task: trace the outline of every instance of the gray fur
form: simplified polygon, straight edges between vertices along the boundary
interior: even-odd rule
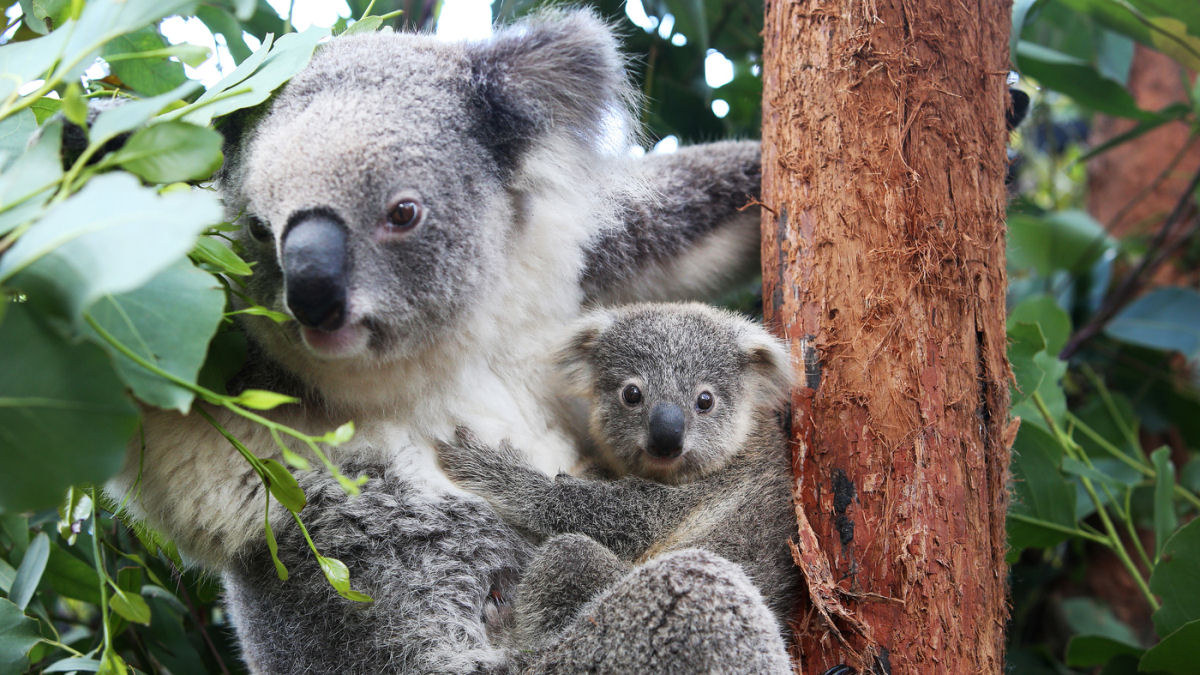
[[[580,606],[579,600],[606,587],[625,570],[616,562],[643,563],[673,551],[699,547],[743,567],[783,626],[791,614],[801,579],[791,560],[787,540],[794,531],[791,492],[790,456],[776,414],[792,381],[787,349],[760,327],[730,313],[699,305],[637,305],[599,312],[583,320],[563,359],[576,383],[591,397],[592,434],[617,480],[590,480],[562,474],[552,479],[528,466],[510,444],[489,447],[461,428],[455,443],[439,446],[440,461],[453,480],[490,501],[507,523],[550,540],[539,552],[518,589],[517,614],[519,636],[533,644]],[[682,455],[668,464],[652,464],[646,452],[647,410],[658,401],[672,401],[688,409]],[[621,400],[621,391],[629,382],[637,382],[645,398],[634,407]],[[717,402],[704,413],[691,404],[700,390],[711,392]],[[548,583],[554,577],[575,579],[571,584]]]
[[[345,231],[346,313],[344,327],[326,333],[260,317],[242,317],[254,347],[238,387],[280,388],[304,400],[264,414],[314,434],[353,419],[358,430],[353,441],[325,451],[348,474],[367,466],[374,477],[350,500],[324,472],[302,477],[311,502],[302,514],[320,550],[349,564],[352,585],[376,598],[371,606],[348,602],[327,589],[298,530],[277,503],[268,508],[291,579],[279,583],[263,542],[261,486],[247,464],[205,420],[157,410],[146,414],[146,443],[133,448],[108,490],[119,498],[139,487],[130,509],[175,539],[186,556],[224,574],[230,610],[251,667],[255,672],[466,672],[502,669],[508,628],[505,590],[511,571],[528,558],[528,545],[475,498],[451,485],[435,466],[434,443],[466,422],[489,444],[511,437],[541,472],[575,465],[578,440],[562,409],[547,354],[587,299],[702,295],[718,278],[754,265],[757,216],[709,217],[735,212],[709,199],[757,191],[757,174],[744,166],[756,155],[756,144],[722,145],[683,156],[668,173],[650,170],[604,141],[614,127],[633,133],[630,90],[611,30],[587,11],[542,14],[480,43],[443,43],[429,36],[385,33],[338,38],[319,48],[310,65],[277,94],[268,112],[230,142],[220,184],[231,216],[247,224],[241,241],[255,271],[246,291],[257,304],[287,312],[281,254],[288,228],[302,214],[316,212]],[[659,653],[625,653],[619,631],[662,625],[666,637],[695,622],[675,609],[740,599],[740,607],[762,606],[756,594],[727,579],[708,587],[691,581],[675,590],[679,602],[638,590],[645,577],[633,575],[612,602],[644,598],[638,605],[593,609],[602,631],[585,622],[555,638],[554,649],[566,662],[599,664],[629,673],[672,668]],[[258,456],[280,458],[271,435],[223,409],[209,412]],[[737,622],[708,628],[714,647],[735,641],[752,653],[776,647]],[[413,229],[400,233],[383,226],[389,204],[399,197],[420,202],[423,217]],[[611,249],[649,252],[614,264],[590,264]],[[613,613],[641,617],[645,624],[606,622]],[[680,569],[713,570],[710,560],[698,557]],[[736,154],[727,179],[712,169]],[[705,647],[682,642],[697,650],[686,659],[704,659]]]

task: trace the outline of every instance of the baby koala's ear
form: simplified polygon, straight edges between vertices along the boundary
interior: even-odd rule
[[[745,367],[749,378],[748,387],[760,399],[761,403],[774,408],[780,406],[787,401],[795,379],[788,346],[784,341],[774,337],[757,325],[752,325],[744,330],[739,337],[739,344],[745,359]]]
[[[609,311],[602,308],[589,312],[573,323],[568,340],[563,348],[557,353],[555,361],[569,390],[575,395],[590,396],[595,378],[592,363],[592,357],[602,335],[615,322],[615,316]]]

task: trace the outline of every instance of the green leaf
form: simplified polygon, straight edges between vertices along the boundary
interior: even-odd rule
[[[164,56],[113,59],[108,61],[113,73],[127,86],[142,95],[149,96],[161,94],[174,89],[187,81],[182,63],[168,59]],[[103,48],[102,55],[106,60],[111,57],[133,55],[154,50],[165,50],[168,45],[155,26],[147,26],[139,30],[116,37]]]
[[[40,672],[45,673],[70,672],[97,672],[101,667],[101,662],[93,659],[74,657],[58,660]]]
[[[306,495],[288,469],[275,460],[263,457],[262,461],[268,480],[268,486],[271,493],[284,507],[295,513],[299,513],[306,504]]]
[[[8,594],[16,577],[16,570],[6,561],[0,557],[0,593]]]
[[[151,126],[136,132],[121,149],[106,158],[104,165],[119,165],[153,183],[168,183],[178,181],[200,180],[210,177],[220,166],[223,159],[221,150],[223,143],[223,136],[214,130],[182,122],[168,121]]]
[[[348,35],[373,32],[378,31],[383,22],[380,16],[366,16],[350,25],[340,35]]]
[[[67,486],[83,482],[101,483],[120,468],[128,442],[137,424],[137,412],[124,395],[124,388],[103,351],[91,344],[70,344],[42,321],[26,303],[11,304],[0,324],[0,354],[5,354],[6,366],[0,369],[0,464],[6,468],[0,475],[0,512],[54,506]]]
[[[1063,600],[1061,606],[1064,618],[1073,631],[1079,634],[1106,637],[1116,641],[1131,645],[1139,644],[1137,638],[1128,625],[1116,617],[1107,606],[1090,597],[1076,597]]]
[[[241,64],[252,54],[252,50],[247,46],[243,36],[243,29],[241,23],[230,13],[224,9],[206,5],[202,5],[196,9],[196,15],[214,35],[222,35],[235,62]]]
[[[326,578],[332,587],[344,598],[358,602],[373,602],[372,598],[362,593],[350,589],[349,572],[345,564],[336,559],[318,555],[317,560]]]
[[[1200,645],[1200,620],[1194,620],[1185,624],[1172,633],[1166,636],[1156,645],[1145,652],[1139,664],[1139,671],[1144,672],[1162,672],[1180,675],[1191,675],[1197,672],[1197,645]]]
[[[4,170],[9,164],[24,153],[29,141],[37,130],[38,122],[33,111],[26,109],[0,121],[0,171]]]
[[[61,111],[62,104],[61,99],[55,98],[43,97],[29,106],[29,110],[32,111],[39,125],[45,124],[48,119]]]
[[[1200,293],[1190,288],[1178,287],[1159,287],[1139,298],[1119,312],[1105,328],[1105,334],[1126,342],[1168,351],[1178,351],[1190,359],[1200,352]]]
[[[41,209],[63,176],[60,153],[62,122],[54,122],[43,128],[39,140],[4,171],[0,173],[0,234],[4,234],[19,225],[32,219]]]
[[[1009,341],[1008,356],[1014,376],[1015,390],[1012,397],[1015,405],[1037,391],[1045,377],[1045,371],[1040,368],[1034,360],[1035,355],[1046,351],[1046,342],[1041,329],[1035,322],[1018,322],[1014,319],[1009,319],[1007,335]]]
[[[49,552],[49,539],[44,532],[38,534],[33,540],[23,556],[9,594],[9,598],[22,612],[27,607],[41,580],[45,569]]]
[[[1157,119],[1140,122],[1131,129],[1087,150],[1074,161],[1078,163],[1083,163],[1113,148],[1133,140],[1167,123],[1185,118],[1191,112],[1188,106],[1180,104],[1171,104],[1161,110]]]
[[[264,520],[265,531],[268,548],[278,576],[281,581],[286,581],[288,578],[288,571],[285,565],[278,557],[278,545],[274,534],[269,522],[269,514]]]
[[[1160,555],[1168,538],[1177,528],[1178,522],[1174,506],[1173,493],[1175,482],[1175,468],[1170,457],[1170,449],[1164,446],[1153,452],[1151,456],[1156,472],[1156,477],[1154,493],[1154,526],[1156,537],[1156,550]]]
[[[1020,40],[1017,50],[1017,62],[1022,73],[1032,77],[1044,86],[1067,95],[1079,103],[1096,111],[1120,117],[1142,120],[1155,119],[1157,114],[1140,109],[1132,96],[1120,83],[1104,77],[1086,62],[1043,46]]]
[[[27,656],[32,648],[41,640],[36,621],[24,615],[21,609],[7,599],[0,598],[0,673],[20,673],[25,671],[29,664]]]
[[[1045,340],[1045,350],[1050,354],[1058,354],[1064,346],[1071,333],[1071,322],[1066,312],[1049,295],[1039,294],[1028,297],[1012,309],[1008,321],[1009,326],[1020,323],[1037,324]]]
[[[121,656],[117,653],[115,649],[107,649],[103,652],[101,667],[97,672],[101,675],[127,675],[128,672],[126,663]]]
[[[1116,656],[1121,654],[1140,657],[1144,650],[1138,647],[1105,636],[1087,635],[1079,635],[1072,637],[1068,645],[1065,661],[1067,665],[1074,667],[1090,667],[1104,665]]]
[[[1064,451],[1055,438],[1038,426],[1022,424],[1013,447],[1012,459],[1013,487],[1013,500],[1010,506],[1010,512],[1069,529],[1076,528],[1075,513],[1076,494],[1073,487],[1062,475],[1060,469]],[[1023,548],[1051,546],[1071,536],[1059,530],[1012,518],[1007,523],[1012,548],[1018,551]]]
[[[53,303],[67,316],[77,321],[97,299],[109,294],[118,294],[140,287],[189,252],[197,236],[208,225],[220,221],[222,210],[215,196],[207,191],[173,192],[163,195],[139,185],[130,174],[112,173],[93,178],[79,193],[50,209],[0,260],[0,284],[12,280],[11,286],[26,291],[32,301]]]
[[[191,253],[192,258],[210,266],[220,273],[244,276],[252,273],[252,268],[229,247],[216,238],[204,236],[199,239]]]
[[[286,314],[255,305],[226,313],[229,316],[238,315],[240,314],[265,317],[270,319],[276,323],[283,323],[292,320],[290,316]]]
[[[319,439],[319,442],[332,446],[338,446],[352,439],[355,432],[354,422],[350,421],[343,424],[334,430],[327,433]]]
[[[1008,220],[1009,235],[1008,252],[1010,266],[1017,269],[1034,268],[1040,275],[1047,275],[1059,268],[1079,275],[1087,272],[1105,251],[1115,246],[1115,242],[1098,222],[1082,211],[1069,210],[1050,213],[1040,217],[1012,213]]]
[[[0,101],[4,101],[16,95],[19,88],[31,81],[41,78],[57,61],[66,46],[70,31],[66,30],[57,30],[45,36],[20,42],[11,42],[0,46]]]
[[[328,36],[329,30],[313,27],[301,33],[291,33],[281,37],[273,43],[265,40],[261,48],[192,104],[174,114],[186,121],[206,127],[214,117],[259,104],[265,101],[271,93],[307,65],[318,42]]]
[[[1061,0],[1067,5],[1098,20],[1105,25],[1135,40],[1164,53],[1191,70],[1200,70],[1200,29],[1200,13],[1191,3],[1174,0]]]
[[[109,606],[118,614],[128,621],[149,626],[151,617],[150,610],[144,599],[139,595],[133,592],[117,591],[109,600]]]
[[[220,286],[212,276],[195,268],[184,259],[165,270],[139,288],[119,295],[106,295],[93,304],[88,313],[102,328],[144,360],[189,383],[195,383],[208,349],[208,345],[222,318],[225,298]],[[152,405],[187,413],[194,397],[193,392],[150,372],[112,347],[89,327],[86,334],[112,354],[119,374],[138,398]]]
[[[87,104],[82,97],[82,89],[78,83],[72,82],[66,89],[62,101],[62,110],[66,118],[76,125],[82,128],[87,128],[87,117],[88,113]]]
[[[94,605],[100,605],[100,599],[96,570],[90,565],[51,541],[49,558],[44,576],[46,584],[58,594]]]
[[[1160,558],[1151,575],[1149,582],[1151,590],[1162,599],[1162,606],[1152,615],[1157,635],[1166,636],[1180,629],[1187,623],[1200,619],[1200,519],[1195,519],[1178,530],[1161,549]]]
[[[233,402],[246,407],[257,410],[270,410],[280,405],[291,404],[301,402],[298,398],[264,390],[252,389],[247,389],[237,396]]]
[[[149,98],[129,102],[104,110],[97,118],[90,129],[89,142],[93,144],[102,144],[122,133],[128,132],[142,126],[169,105],[184,98],[200,87],[199,83],[189,81],[168,92]]]

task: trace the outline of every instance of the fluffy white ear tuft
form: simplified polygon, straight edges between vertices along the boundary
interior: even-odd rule
[[[556,361],[565,382],[571,393],[590,398],[595,378],[592,363],[592,356],[601,336],[615,321],[614,315],[608,310],[598,309],[587,313],[573,323],[567,343],[557,354]]]
[[[774,337],[758,326],[753,326],[742,333],[739,339],[740,346],[746,359],[746,370],[753,378],[749,386],[755,390],[762,403],[773,408],[781,406],[788,400],[795,378],[788,346],[784,341]]]

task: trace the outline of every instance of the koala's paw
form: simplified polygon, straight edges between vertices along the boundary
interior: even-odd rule
[[[485,497],[492,497],[494,492],[501,490],[512,481],[512,473],[522,470],[526,463],[520,453],[507,441],[503,441],[497,446],[492,446],[482,441],[468,427],[458,426],[453,442],[439,442],[437,450],[439,465],[449,478],[461,487]]]

